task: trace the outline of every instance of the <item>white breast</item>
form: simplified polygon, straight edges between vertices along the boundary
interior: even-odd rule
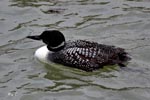
[[[48,56],[53,52],[50,52],[47,48],[47,46],[42,46],[44,47],[40,47],[40,48],[36,50],[34,57],[35,55],[35,58],[44,63],[47,63],[51,61],[47,58],[50,58]]]

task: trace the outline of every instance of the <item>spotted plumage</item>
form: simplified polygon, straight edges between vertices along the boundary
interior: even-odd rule
[[[117,48],[113,46],[109,46],[101,44],[95,43],[96,42],[91,42],[83,40],[78,40],[76,41],[68,41],[65,48],[55,53],[53,53],[52,58],[53,56],[53,61],[57,63],[61,63],[61,64],[69,66],[74,67],[87,71],[92,71],[101,68],[106,65],[112,65],[117,64],[121,65],[122,63],[124,66],[124,61],[128,60],[128,58],[124,58],[123,60],[120,60],[121,55],[127,53],[121,48]]]
[[[87,71],[92,71],[101,68],[106,65],[112,65],[117,64],[121,66],[125,66],[124,63],[131,59],[128,56],[124,49],[118,47],[101,44],[95,43],[97,42],[92,42],[83,40],[69,41],[66,42],[64,37],[62,33],[58,31],[52,30],[54,31],[47,31],[43,32],[40,36],[28,36],[28,38],[34,39],[39,40],[37,39],[42,39],[45,44],[46,42],[48,50],[53,51],[53,53],[48,53],[47,58],[48,56],[48,59],[54,62],[59,63],[64,65],[81,69]],[[55,43],[52,43],[53,42]]]

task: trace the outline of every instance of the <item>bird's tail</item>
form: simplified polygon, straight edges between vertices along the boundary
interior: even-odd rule
[[[118,53],[119,59],[120,60],[118,64],[119,66],[124,67],[125,67],[127,62],[130,60],[131,60],[131,58],[127,52],[123,51],[123,52]]]

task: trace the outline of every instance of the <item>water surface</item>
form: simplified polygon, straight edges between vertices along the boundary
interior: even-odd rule
[[[0,100],[71,100],[135,100],[150,100],[150,44],[150,4],[149,0],[1,0],[0,3]],[[57,29],[63,32],[67,40],[84,39],[121,47],[125,48],[129,52],[132,57],[132,59],[126,68],[120,68],[116,66],[111,66],[108,68],[101,69],[95,72],[91,73],[84,72],[77,69],[70,68],[55,64],[49,65],[43,64],[35,60],[33,56],[35,50],[44,44],[40,42],[27,39],[25,37],[29,35],[39,34],[45,29]]]

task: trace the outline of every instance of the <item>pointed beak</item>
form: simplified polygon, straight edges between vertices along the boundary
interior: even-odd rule
[[[26,38],[32,39],[35,40],[41,40],[41,39],[40,35],[37,35],[33,36],[27,36]]]

